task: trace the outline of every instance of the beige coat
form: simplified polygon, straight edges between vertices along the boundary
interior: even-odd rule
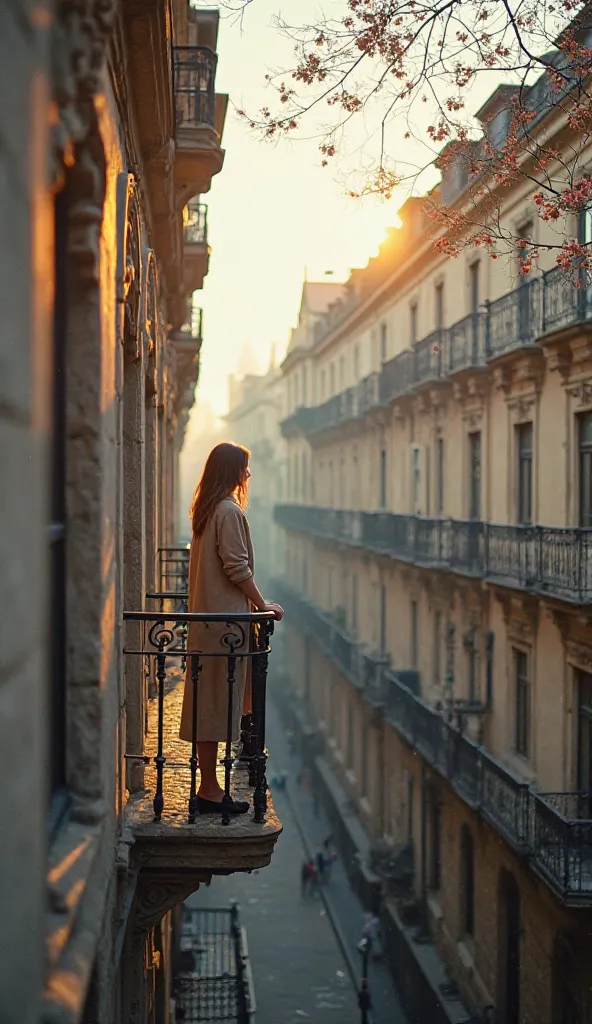
[[[227,498],[218,504],[201,537],[192,541],[189,568],[189,612],[249,612],[249,601],[237,585],[253,575],[254,559],[249,527],[245,515],[234,500]],[[228,657],[205,657],[200,659],[201,668],[198,681],[198,708],[197,737],[199,741],[226,741],[227,728],[228,692]],[[222,654],[228,650],[226,643],[238,635],[242,639],[238,625],[192,623],[189,628],[188,651],[218,652]],[[239,739],[249,659],[238,657],[236,663],[232,717],[232,740]],[[188,658],[180,731],[180,739],[192,741],[193,691],[191,676],[191,658]],[[244,643],[235,648],[239,653],[249,650],[249,625],[243,622]]]

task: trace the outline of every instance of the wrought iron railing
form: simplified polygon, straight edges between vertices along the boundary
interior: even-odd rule
[[[184,228],[184,239],[186,244],[207,246],[208,236],[208,209],[207,205],[192,198],[187,205],[187,218]]]
[[[522,348],[536,343],[536,338],[542,334],[542,307],[541,296],[543,289],[543,282],[540,277],[525,281],[517,288],[489,304],[487,313],[488,327],[487,339],[488,345],[487,356],[492,357],[515,348]]]
[[[159,822],[166,807],[165,772],[175,772],[175,800],[184,779],[189,776],[186,797],[188,823],[195,823],[199,815],[197,743],[199,739],[198,711],[202,666],[212,661],[225,661],[226,707],[226,726],[223,757],[220,762],[224,770],[224,793],[221,806],[222,825],[230,824],[231,774],[235,765],[233,727],[237,697],[237,672],[245,659],[251,662],[252,711],[242,736],[241,762],[249,769],[249,783],[253,788],[254,821],[264,822],[267,806],[265,727],[266,680],[270,637],[273,631],[274,617],[264,613],[192,613],[174,608],[156,611],[127,611],[122,614],[126,623],[137,623],[140,627],[134,638],[137,643],[125,649],[126,668],[130,658],[142,658],[149,676],[155,678],[156,706],[153,756],[137,751],[129,751],[126,756],[153,766],[155,777],[153,804],[154,822]],[[170,730],[165,699],[172,685],[179,682],[186,665],[188,670],[192,702],[190,755],[184,764],[170,757],[165,744],[178,733],[178,721]],[[153,600],[165,604],[186,601],[188,595],[174,591],[147,595]],[[202,627],[194,641],[191,636],[192,624],[194,629]]]
[[[592,602],[592,529],[501,524],[478,521],[423,517],[382,511],[370,512],[318,508],[309,506],[285,504],[275,506],[275,518],[279,525],[289,529],[390,554],[395,559],[502,581],[509,585],[581,604]]]
[[[173,592],[187,595],[189,583],[189,560],[190,550],[189,546],[158,547],[158,560],[159,592]]]
[[[227,909],[189,907],[183,904],[177,960],[178,966],[173,981],[173,991],[179,1019],[189,1022],[224,1022],[228,1024],[253,1024],[255,1009],[255,999],[245,931],[240,922],[239,907],[234,903]]]
[[[483,309],[465,317],[448,328],[436,330],[383,364],[379,374],[371,374],[357,385],[342,392],[321,405],[300,409],[281,424],[284,437],[297,432],[312,434],[328,429],[411,392],[418,386],[454,374],[471,367],[486,367],[488,361],[513,350],[537,345],[540,338],[545,334],[592,318],[592,274],[575,267],[572,273],[556,268],[537,277],[526,279],[516,288],[495,301],[485,303]]]
[[[177,46],[173,48],[174,62],[174,86],[176,113],[176,123],[178,128],[189,128],[205,125],[215,128],[215,81],[217,61],[217,54],[206,46]]]
[[[452,325],[448,332],[448,350],[447,373],[454,373],[470,367],[486,366],[486,332],[487,322],[485,314],[480,311],[469,315]]]
[[[380,377],[379,392],[381,403],[386,404],[393,399],[410,391],[415,383],[415,359],[413,350],[409,349],[400,353],[392,359],[383,364]]]
[[[446,373],[448,332],[443,329],[438,329],[414,345],[415,363],[414,382],[415,386],[439,379]]]

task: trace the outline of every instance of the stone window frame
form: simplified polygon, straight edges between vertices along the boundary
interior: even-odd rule
[[[521,774],[531,781],[536,780],[538,739],[536,724],[537,690],[537,648],[535,632],[532,626],[525,618],[510,618],[506,623],[505,663],[506,667],[505,735],[511,739],[506,752],[507,761]],[[515,746],[516,725],[515,678],[515,661],[514,654],[516,650],[522,651],[528,657],[530,721],[529,753],[527,757],[518,753]]]
[[[580,474],[579,470],[580,454],[578,420],[581,415],[592,413],[592,372],[586,378],[566,387],[566,392],[568,407],[568,450],[567,459],[568,473],[567,500],[568,508],[567,523],[576,529],[579,525],[580,513]]]
[[[592,674],[592,647],[576,641],[566,640],[565,645],[566,675],[565,698],[565,711],[563,718],[566,724],[564,739],[566,753],[565,758],[565,788],[575,790],[577,786],[578,774],[578,749],[579,745],[578,726],[578,712],[577,673],[581,671]]]
[[[519,467],[518,428],[528,423],[532,423],[532,465],[531,524],[538,523],[539,497],[539,416],[540,404],[537,393],[533,392],[525,396],[520,395],[515,398],[510,397],[507,402],[508,416],[508,445],[509,457],[507,461],[507,514],[509,523],[518,523],[519,494],[518,471]]]

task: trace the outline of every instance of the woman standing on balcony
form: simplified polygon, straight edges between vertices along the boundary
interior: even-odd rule
[[[208,457],[191,505],[192,537],[189,570],[189,612],[220,613],[242,613],[254,610],[271,612],[279,621],[284,615],[281,606],[264,600],[254,581],[254,559],[249,527],[244,511],[247,506],[250,452],[242,446],[232,443],[222,443],[215,446]],[[223,791],[217,779],[218,743],[226,741],[228,701],[227,657],[201,658],[198,684],[197,745],[200,780],[198,807],[200,813],[220,813]],[[190,623],[187,649],[223,654],[222,636],[229,632],[226,624]],[[250,660],[239,656],[236,661],[232,716],[232,741],[238,741]],[[180,731],[180,738],[192,743],[193,702],[193,685],[190,656],[188,662]],[[235,814],[247,812],[249,803],[234,800],[227,810]],[[249,631],[247,627],[245,644],[235,649],[238,655],[247,651]]]

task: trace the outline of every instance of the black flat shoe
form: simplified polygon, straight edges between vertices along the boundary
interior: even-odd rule
[[[222,814],[223,810],[223,806],[222,801],[212,801],[198,796],[198,811],[200,815],[205,814]],[[236,815],[246,813],[249,809],[250,805],[248,801],[236,801],[231,799],[224,809],[231,815]]]

